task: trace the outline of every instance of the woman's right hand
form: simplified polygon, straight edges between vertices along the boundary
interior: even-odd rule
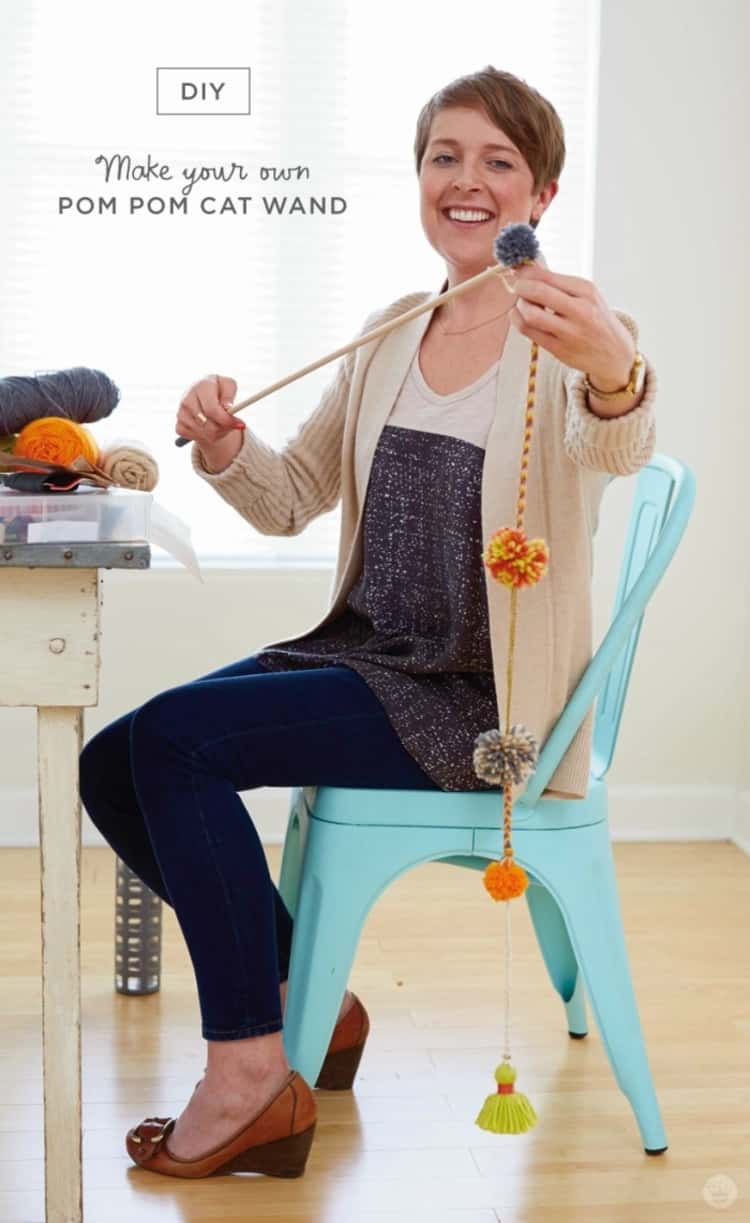
[[[232,462],[242,447],[245,423],[227,410],[237,392],[237,382],[227,376],[211,375],[194,384],[186,393],[179,406],[176,429],[178,434],[196,442],[205,469],[214,474],[224,471]]]
[[[176,433],[197,442],[202,452],[209,452],[231,435],[237,434],[245,428],[245,423],[226,409],[233,403],[237,388],[236,380],[225,376],[210,375],[192,385],[182,398],[177,414]]]

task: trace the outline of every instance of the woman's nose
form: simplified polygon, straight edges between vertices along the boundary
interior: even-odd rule
[[[478,186],[476,177],[472,177],[468,172],[463,171],[458,174],[454,180],[454,185],[457,189],[466,190]]]

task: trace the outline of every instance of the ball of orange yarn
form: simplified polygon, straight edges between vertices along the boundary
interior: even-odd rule
[[[515,863],[512,859],[504,859],[500,862],[496,860],[488,864],[484,874],[484,884],[491,897],[497,901],[515,898],[523,894],[528,886],[528,877],[523,868]]]
[[[539,538],[528,540],[523,531],[516,528],[502,527],[492,536],[483,555],[483,560],[494,578],[508,587],[517,588],[536,584],[548,569],[549,553],[545,540]]]
[[[42,417],[32,421],[20,431],[13,446],[14,455],[31,458],[66,467],[81,455],[90,462],[96,464],[99,458],[99,449],[93,436],[86,427],[78,423],[62,417]]]

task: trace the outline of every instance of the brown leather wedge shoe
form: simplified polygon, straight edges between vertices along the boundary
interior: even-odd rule
[[[354,1002],[350,1009],[336,1025],[333,1032],[326,1057],[316,1082],[315,1086],[324,1090],[346,1090],[352,1087],[370,1029],[369,1017],[363,1005],[357,996],[353,994]]]
[[[127,1133],[126,1150],[135,1163],[153,1172],[184,1178],[197,1178],[238,1171],[255,1172],[277,1177],[298,1177],[303,1174],[315,1131],[317,1114],[314,1096],[307,1083],[296,1071],[292,1071],[275,1097],[225,1143],[192,1160],[183,1159],[169,1152],[167,1140],[176,1122],[175,1118],[147,1118]]]

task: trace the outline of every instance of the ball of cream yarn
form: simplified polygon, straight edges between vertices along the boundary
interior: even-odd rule
[[[153,454],[138,441],[127,439],[117,439],[101,452],[100,465],[107,475],[120,487],[149,492],[157,485],[159,477],[159,467]]]

